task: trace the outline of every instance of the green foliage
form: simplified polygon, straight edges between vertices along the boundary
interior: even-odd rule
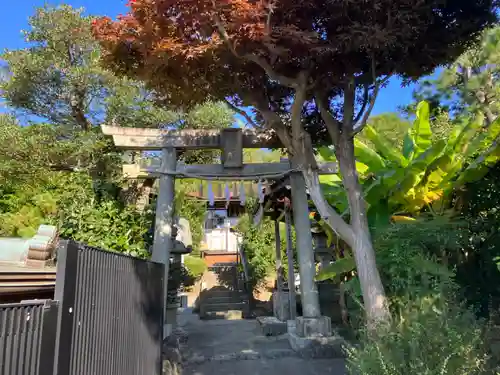
[[[399,375],[404,374],[447,375],[459,375],[486,374],[488,359],[484,345],[481,324],[476,321],[474,315],[462,306],[444,301],[428,300],[423,299],[408,305],[400,315],[395,317],[390,326],[381,328],[376,332],[365,333],[361,339],[361,347],[351,347],[348,351],[347,365],[349,374],[355,375]]]
[[[497,311],[500,307],[500,266],[500,229],[498,225],[500,221],[500,165],[496,164],[482,180],[466,185],[466,189],[458,199],[462,204],[461,212],[468,224],[467,241],[465,248],[467,256],[457,265],[456,278],[468,302],[473,305],[481,316],[488,317],[491,311]]]
[[[64,5],[56,7],[47,6],[38,9],[29,20],[29,29],[23,33],[28,48],[5,52],[1,58],[8,64],[0,88],[7,105],[17,112],[48,120],[52,124],[40,124],[22,127],[12,116],[0,115],[0,235],[31,236],[40,224],[50,222],[59,225],[62,235],[96,246],[146,257],[149,241],[145,235],[153,216],[151,212],[137,213],[133,206],[124,207],[120,194],[125,182],[121,180],[121,154],[116,151],[110,138],[103,137],[96,125],[105,122],[112,125],[142,127],[219,128],[230,126],[233,120],[233,114],[226,104],[208,102],[199,105],[186,113],[178,109],[167,108],[159,102],[157,95],[142,83],[115,75],[101,66],[101,52],[90,31],[93,18],[83,15],[83,10]],[[205,209],[202,203],[184,199],[187,191],[194,185],[191,181],[178,183],[176,206],[178,212],[190,220],[196,253],[202,236],[202,225]],[[217,153],[194,153],[183,153],[184,161],[199,162],[211,162],[217,157]]]
[[[242,248],[246,255],[249,266],[250,277],[254,288],[260,286],[267,276],[275,272],[276,249],[275,230],[274,222],[267,217],[257,226],[253,226],[251,214],[242,217],[239,222],[236,230],[243,235]],[[288,273],[288,259],[286,255],[286,231],[284,225],[280,225],[281,250],[282,262],[285,278]],[[248,199],[246,207],[248,213],[253,213],[255,208],[258,203],[255,199]],[[292,230],[292,241],[294,241],[295,234]]]
[[[90,34],[91,18],[82,15],[83,9],[74,9],[69,6],[64,5],[58,8],[46,7],[37,9],[35,15],[29,19],[30,29],[24,32],[25,40],[32,47],[14,51],[6,51],[2,57],[8,64],[8,75],[1,87],[3,96],[9,105],[31,115],[41,116],[55,123],[69,125],[88,130],[91,125],[91,120],[96,120],[97,112],[91,109],[92,99],[102,97],[104,72],[99,66],[100,55],[98,46]]]
[[[412,127],[407,131],[401,151],[374,128],[370,126],[365,127],[364,137],[370,140],[373,149],[359,140],[355,140],[355,154],[357,161],[357,167],[364,190],[364,195],[369,207],[368,214],[371,225],[387,224],[391,214],[398,213],[418,215],[421,211],[427,209],[434,213],[441,214],[447,208],[453,193],[467,182],[480,180],[487,172],[489,167],[499,160],[500,154],[496,139],[500,133],[500,122],[497,120],[484,129],[483,115],[462,119],[456,123],[453,129],[445,139],[436,140],[433,136],[429,105],[423,102],[418,105],[416,118]],[[328,200],[339,212],[344,213],[347,209],[347,201],[340,179],[327,176],[320,178]],[[325,160],[334,160],[333,150],[323,147],[321,154]],[[384,218],[380,213],[386,213]]]
[[[499,102],[500,88],[498,81],[500,55],[499,51],[500,39],[500,27],[496,26],[484,31],[471,47],[452,64],[442,71],[436,79],[428,79],[423,81],[414,94],[417,101],[426,100],[432,103],[432,109],[435,115],[443,110],[450,111],[456,116],[466,116],[470,113],[483,112],[487,118],[489,122],[493,122],[500,112]],[[414,105],[407,107],[406,112],[414,113]]]
[[[393,225],[377,233],[374,239],[374,245],[377,250],[377,262],[389,301],[393,318],[389,326],[379,327],[369,332],[362,328],[360,338],[361,345],[348,349],[348,367],[351,374],[486,374],[487,357],[483,337],[483,325],[465,305],[460,303],[463,290],[457,282],[457,276],[447,266],[454,267],[466,258],[463,245],[469,241],[465,223],[441,219],[419,220],[413,223]]]
[[[406,133],[411,126],[409,121],[402,118],[396,113],[384,113],[379,115],[373,116],[369,119],[368,124],[375,129],[386,138],[392,140],[398,149],[401,149],[403,145],[403,140]],[[374,146],[366,135],[366,131],[363,129],[357,138],[372,149]]]
[[[351,271],[355,269],[356,267],[355,261],[353,257],[349,256],[343,258],[337,259],[335,262],[320,270],[316,276],[316,281],[322,281],[329,280],[340,281],[340,277],[346,273]]]
[[[454,275],[447,267],[447,254],[453,254],[457,256],[461,253],[463,240],[462,236],[463,230],[463,223],[450,222],[444,219],[433,219],[428,221],[424,220],[419,220],[413,223],[391,225],[384,230],[377,233],[374,239],[374,245],[377,250],[377,263],[380,267],[381,277],[394,309],[403,308],[407,300],[417,300],[427,298],[436,298],[440,295],[447,295],[455,292]]]
[[[243,216],[239,223],[237,230],[244,235],[242,244],[242,248],[246,255],[249,266],[250,278],[254,287],[258,287],[272,271],[275,264],[275,246],[274,223],[270,220],[266,218],[258,227],[251,225],[250,216]]]
[[[7,73],[0,85],[0,89],[7,104],[20,113],[37,116],[56,124],[86,130],[103,122],[124,127],[157,127],[161,126],[218,128],[228,126],[232,121],[232,111],[223,103],[208,102],[197,106],[190,112],[186,113],[179,109],[164,106],[154,92],[146,88],[144,83],[124,77],[119,77],[102,66],[100,46],[92,36],[91,25],[94,17],[84,16],[82,8],[76,9],[68,5],[62,5],[57,7],[47,6],[37,9],[35,14],[29,19],[29,29],[23,32],[28,48],[6,52],[1,57],[7,64]]]
[[[124,207],[116,200],[103,196],[93,189],[93,179],[86,172],[50,172],[46,173],[51,176],[44,181],[37,179],[38,185],[25,192],[21,187],[6,194],[1,194],[0,207],[0,234],[6,236],[15,236],[28,237],[34,235],[40,224],[52,224],[58,226],[62,237],[69,238],[94,246],[109,250],[128,253],[135,256],[148,257],[145,235],[148,229],[151,218],[147,213],[141,214],[130,208]]]
[[[206,263],[200,258],[199,257],[191,256],[188,255],[184,257],[184,265],[188,271],[189,275],[195,279],[199,279],[207,269]]]
[[[199,181],[186,179],[187,180],[181,180],[176,182],[175,210],[178,216],[186,218],[189,221],[193,244],[193,256],[200,256],[200,246],[204,233],[204,223],[206,211],[206,202],[200,201],[187,197],[187,193],[197,191],[199,185]]]

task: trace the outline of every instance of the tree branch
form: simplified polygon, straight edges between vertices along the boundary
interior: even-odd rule
[[[301,121],[302,115],[302,111],[304,104],[306,100],[307,84],[307,73],[303,71],[299,74],[297,87],[295,90],[295,97],[292,104],[290,114],[291,114],[292,132],[293,138],[299,138],[303,130]]]
[[[355,126],[354,125],[353,134],[354,135],[358,133],[365,127],[371,113],[374,107],[381,85],[382,86],[390,79],[391,75],[389,75],[383,79],[376,84],[373,92],[369,102],[369,105],[362,118],[361,122]]]
[[[331,137],[334,144],[337,145],[340,137],[341,124],[338,120],[334,118],[329,109],[328,100],[325,94],[321,93],[320,91],[316,91],[314,96],[316,105]]]
[[[271,17],[274,11],[274,5],[273,1],[270,1],[268,5],[269,10],[266,21],[266,33],[269,37],[271,34]]]
[[[383,86],[389,79],[393,75],[389,74],[381,80],[377,80],[376,66],[376,62],[374,57],[372,54],[372,64],[371,69],[372,77],[372,81],[374,85],[374,89],[372,95],[370,99],[368,108],[364,114],[361,121],[358,125],[356,120],[353,125],[353,136],[360,132],[366,125],[367,122],[375,104],[381,86]],[[357,115],[361,115],[362,111]]]
[[[271,79],[279,82],[285,86],[292,88],[297,88],[297,79],[295,79],[281,75],[275,72],[272,67],[265,59],[254,54],[250,54],[240,55],[236,50],[230,40],[229,34],[227,32],[218,14],[214,13],[214,21],[217,28],[220,36],[226,43],[231,52],[237,57],[242,58],[255,63],[261,67]],[[214,6],[215,9],[215,3]]]
[[[309,194],[319,213],[324,221],[352,248],[354,247],[355,237],[352,227],[348,224],[346,222],[325,199],[321,187],[317,171],[308,169],[303,171],[304,178],[309,189]]]
[[[354,124],[358,123],[358,122],[363,114],[369,101],[369,85],[367,84],[364,85],[363,97],[363,101],[362,106],[360,110],[356,116],[354,120]]]
[[[290,150],[293,148],[292,139],[288,129],[278,114],[270,109],[269,108],[269,102],[263,97],[258,97],[257,93],[247,95],[248,100],[253,107],[257,109],[264,119],[267,128],[274,130],[276,134],[282,143],[284,147]]]
[[[243,56],[246,59],[255,63],[261,67],[271,79],[279,82],[283,85],[292,88],[297,88],[299,84],[298,84],[297,80],[277,73],[273,70],[271,66],[265,59],[258,56],[254,54],[247,54]]]
[[[355,91],[356,87],[355,84],[354,77],[349,77],[349,79],[345,86],[344,91],[343,119],[342,120],[342,133],[350,133],[353,128],[354,109],[355,103]]]
[[[227,105],[228,104],[229,105],[231,109],[239,114],[246,119],[247,123],[256,128],[261,128],[245,111],[239,108],[228,100],[229,99],[224,99]]]

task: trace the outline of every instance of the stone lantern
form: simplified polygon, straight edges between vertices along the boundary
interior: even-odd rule
[[[172,228],[171,239],[172,237],[171,260],[167,290],[166,315],[167,325],[170,325],[171,329],[176,327],[177,323],[177,310],[181,305],[179,293],[183,278],[183,255],[188,254],[192,252],[192,239],[189,222],[186,218],[175,218]]]
[[[328,245],[327,237],[324,232],[318,232],[313,231],[312,235],[314,248],[315,257],[320,263],[320,268],[323,268],[329,265],[334,259],[332,252],[333,247]]]

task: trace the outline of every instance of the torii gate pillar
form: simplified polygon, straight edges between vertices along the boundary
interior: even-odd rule
[[[292,348],[296,350],[301,350],[310,345],[316,345],[315,337],[332,337],[332,330],[330,318],[321,314],[317,287],[314,280],[315,274],[315,265],[312,236],[310,227],[308,202],[304,178],[300,172],[293,172],[290,177],[292,192],[292,201],[294,221],[296,233],[296,245],[299,261],[300,286],[303,316],[297,317],[295,321],[295,327],[288,327],[289,338]]]
[[[157,197],[157,201],[155,227],[152,255],[152,260],[161,263],[165,264],[164,285],[164,303],[165,309],[167,304],[168,281],[170,261],[170,257],[173,246],[172,232],[172,228],[174,221],[175,180],[174,174],[162,174],[159,180],[159,192]],[[162,151],[161,172],[172,172],[176,170],[177,158],[175,148],[164,148]],[[166,311],[164,315],[167,316]]]

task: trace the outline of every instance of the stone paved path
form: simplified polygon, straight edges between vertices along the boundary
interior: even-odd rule
[[[183,375],[326,375],[345,375],[344,361],[340,359],[306,359],[297,357],[290,347],[286,337],[270,338],[259,335],[256,329],[256,322],[252,320],[222,320],[200,321],[197,315],[185,310],[179,317],[179,325],[188,335],[187,342],[182,350],[184,360]]]

